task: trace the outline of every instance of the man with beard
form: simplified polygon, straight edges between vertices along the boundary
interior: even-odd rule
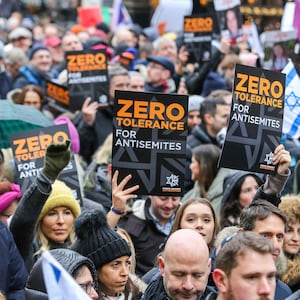
[[[215,299],[218,300],[274,300],[276,282],[275,278],[276,274],[276,266],[273,258],[274,248],[271,242],[258,234],[253,232],[239,232],[233,236],[223,247],[218,254],[216,260],[215,269],[213,273],[213,278],[218,289],[218,296],[209,298],[211,300]]]
[[[208,276],[211,269],[211,262],[209,256],[209,251],[206,243],[201,235],[194,230],[190,229],[181,229],[172,233],[167,241],[164,251],[158,258],[160,273],[148,286],[142,298],[144,300],[157,299],[164,300],[182,300],[180,299],[197,300],[208,299],[217,293],[209,287],[207,287]]]

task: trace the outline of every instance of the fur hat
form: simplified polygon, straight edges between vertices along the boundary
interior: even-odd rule
[[[296,223],[300,218],[300,195],[288,194],[281,197],[281,202],[279,205],[279,209],[284,213],[287,218],[287,222],[290,223]]]
[[[116,232],[108,226],[105,211],[98,209],[91,210],[85,210],[75,222],[75,232],[77,236],[77,241],[73,244],[72,249],[91,259],[95,265],[97,269],[119,257],[126,256],[131,256],[131,251],[126,241]]]
[[[75,218],[76,218],[80,215],[81,209],[80,211],[80,206],[78,202],[75,198],[71,190],[64,182],[57,180],[56,180],[52,186],[52,191],[43,207],[38,219],[37,223],[52,209],[56,207],[63,206],[69,208],[72,212]]]

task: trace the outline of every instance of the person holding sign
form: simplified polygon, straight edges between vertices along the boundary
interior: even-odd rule
[[[90,163],[92,156],[98,148],[98,147],[102,145],[105,139],[113,131],[113,108],[116,89],[121,90],[127,90],[129,86],[129,78],[128,71],[123,67],[115,65],[110,67],[108,71],[109,81],[109,106],[101,109],[99,103],[95,101],[91,102],[91,98],[87,98],[84,103],[81,110],[83,112],[78,117],[79,119],[77,127],[80,139],[80,155],[84,158],[86,162]]]
[[[133,176],[128,175],[118,183],[119,172],[117,170],[112,177],[112,207],[110,211],[107,215],[108,222],[110,227],[119,226],[128,232],[135,246],[137,262],[136,271],[137,275],[141,276],[153,268],[156,256],[159,252],[160,245],[164,242],[166,238],[170,233],[174,220],[176,211],[179,205],[180,197],[162,196],[149,195],[146,199],[139,199],[135,201],[131,213],[126,214],[126,202],[130,199],[135,199],[138,197],[133,193],[140,187],[137,185],[126,188],[125,187]]]
[[[24,194],[11,220],[10,227],[20,253],[24,260],[28,271],[32,268],[33,264],[44,250],[56,248],[64,248],[70,245],[74,240],[73,223],[75,219],[80,213],[81,210],[78,202],[74,197],[70,188],[63,182],[56,180],[61,171],[68,165],[70,158],[70,151],[69,147],[70,141],[66,141],[65,143],[51,144],[47,147],[46,152],[44,165],[35,180],[30,186]]]

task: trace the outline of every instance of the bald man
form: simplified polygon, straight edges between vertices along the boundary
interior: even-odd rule
[[[181,229],[172,234],[167,241],[163,254],[159,256],[158,261],[159,263],[160,275],[157,277],[150,283],[145,292],[142,299],[146,300],[153,299],[164,299],[179,300],[183,299],[194,300],[207,299],[216,292],[207,286],[208,277],[211,269],[211,265],[208,248],[202,236],[195,231],[190,229]]]

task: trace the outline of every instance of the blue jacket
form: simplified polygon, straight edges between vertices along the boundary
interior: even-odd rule
[[[276,287],[274,300],[281,300],[285,299],[292,294],[292,292],[290,288],[285,283],[278,279],[276,281]]]
[[[24,291],[27,278],[27,273],[24,262],[17,248],[12,235],[8,228],[0,221],[0,251],[1,255],[0,264],[0,278],[1,276],[0,285],[0,290],[4,292],[8,300],[25,300],[25,293]]]

